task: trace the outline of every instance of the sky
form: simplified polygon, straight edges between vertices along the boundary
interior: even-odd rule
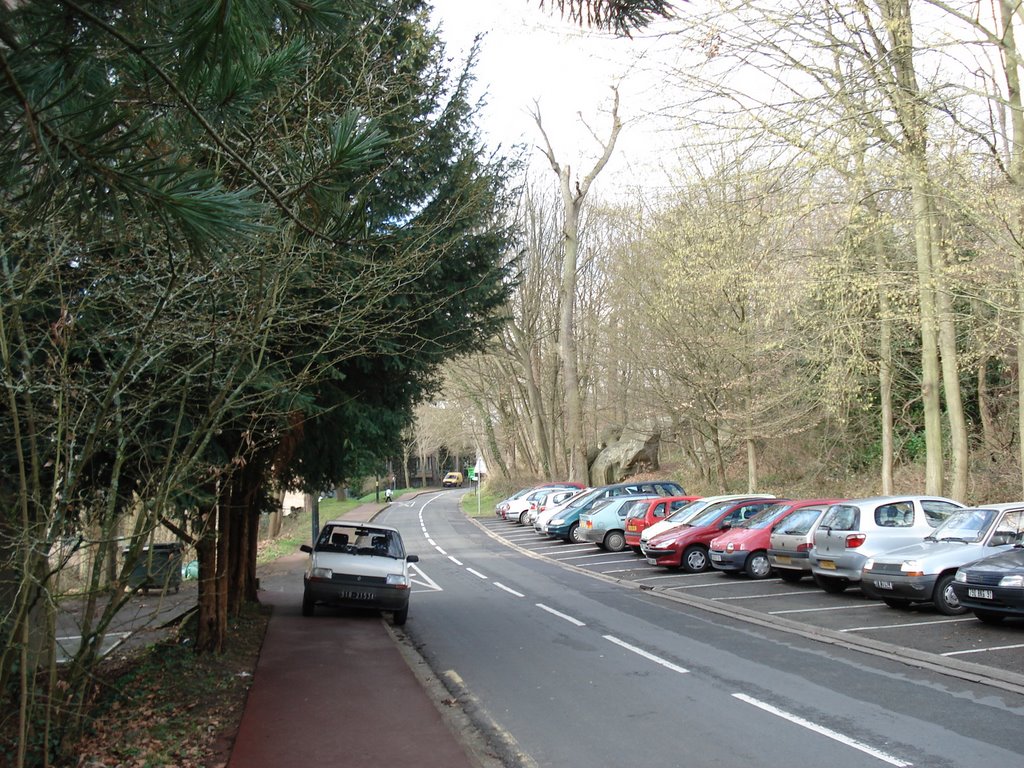
[[[538,0],[433,0],[434,22],[440,26],[451,56],[461,61],[478,33],[483,35],[477,68],[478,92],[487,101],[479,122],[490,147],[526,144],[536,165],[543,168],[547,164],[536,147],[543,141],[530,112],[537,106],[559,161],[585,170],[590,168],[602,149],[587,127],[604,141],[611,127],[612,86],[620,85],[620,113],[625,125],[611,162],[594,187],[638,183],[657,170],[662,160],[658,150],[674,142],[664,122],[650,119],[650,112],[657,111],[664,97],[655,70],[672,57],[671,43],[652,35],[637,35],[632,41],[584,28],[560,17],[557,10],[540,10]]]

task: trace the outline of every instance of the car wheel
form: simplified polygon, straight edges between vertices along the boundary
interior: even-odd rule
[[[799,571],[787,570],[779,569],[778,574],[782,581],[790,583],[795,583],[801,581],[803,576],[803,573]]]
[[[894,598],[883,598],[883,601],[888,607],[899,610],[909,610],[911,606],[911,601]]]
[[[579,523],[573,523],[570,527],[567,536],[567,542],[575,544],[583,543],[583,540],[579,532]]]
[[[612,552],[618,552],[626,548],[624,534],[618,531],[610,531],[605,537],[603,544],[605,549]]]
[[[1002,614],[995,612],[984,610],[975,609],[974,611],[976,618],[985,623],[994,625],[1001,624],[1004,618]]]
[[[308,617],[314,615],[315,607],[315,603],[311,596],[304,591],[302,603],[302,615]]]
[[[845,579],[834,577],[822,576],[814,573],[813,578],[818,586],[827,593],[832,594],[838,594],[844,592],[848,585]]]
[[[937,580],[933,595],[933,602],[937,610],[942,614],[952,616],[965,614],[969,611],[966,607],[962,606],[952,587],[953,581],[953,574],[947,574],[942,576]]]
[[[690,573],[699,573],[707,570],[709,566],[708,556],[706,551],[701,545],[690,545],[684,552],[681,559],[681,564],[684,570]]]
[[[528,512],[524,511],[520,514],[519,519],[519,524],[525,526],[527,521],[527,513]]]
[[[396,626],[401,626],[405,625],[408,617],[408,605],[404,608],[393,612],[393,624]]]
[[[771,575],[772,567],[767,555],[764,551],[758,551],[750,554],[745,563],[744,570],[751,579],[763,579]]]

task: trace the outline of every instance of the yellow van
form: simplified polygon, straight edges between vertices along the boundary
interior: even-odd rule
[[[443,487],[460,487],[463,485],[464,479],[462,472],[453,471],[447,473],[442,480]]]

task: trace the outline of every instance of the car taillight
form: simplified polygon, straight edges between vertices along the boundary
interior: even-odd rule
[[[803,552],[808,551],[812,548],[812,544],[804,542],[798,545],[796,549],[797,552]]]
[[[846,548],[856,548],[862,545],[866,540],[866,534],[849,534],[846,538]]]
[[[530,504],[530,508],[531,510],[535,510],[537,509],[537,505],[536,502],[531,502]]]

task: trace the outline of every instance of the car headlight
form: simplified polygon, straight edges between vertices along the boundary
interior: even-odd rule
[[[549,524],[555,526],[563,525],[564,521],[562,518],[557,518],[549,521]]]
[[[386,583],[387,585],[401,588],[408,587],[408,580],[406,576],[402,574],[388,574],[386,578]]]
[[[726,552],[731,553],[735,551],[744,551],[744,544],[742,543],[738,544],[731,542],[726,545]]]
[[[330,568],[318,567],[311,568],[310,578],[316,579],[331,580],[333,576],[333,572]]]
[[[901,563],[901,572],[913,576],[923,576],[925,571],[923,566],[920,561],[914,560],[908,560]]]
[[[954,581],[961,583],[967,583],[967,577],[966,572],[962,571],[963,570],[958,570],[955,574]]]
[[[873,569],[874,563],[873,558],[868,558],[865,562],[863,566],[863,570],[869,570]]]
[[[1010,587],[1019,588],[1024,587],[1024,574],[1014,574],[1002,577],[999,583],[999,587]]]

